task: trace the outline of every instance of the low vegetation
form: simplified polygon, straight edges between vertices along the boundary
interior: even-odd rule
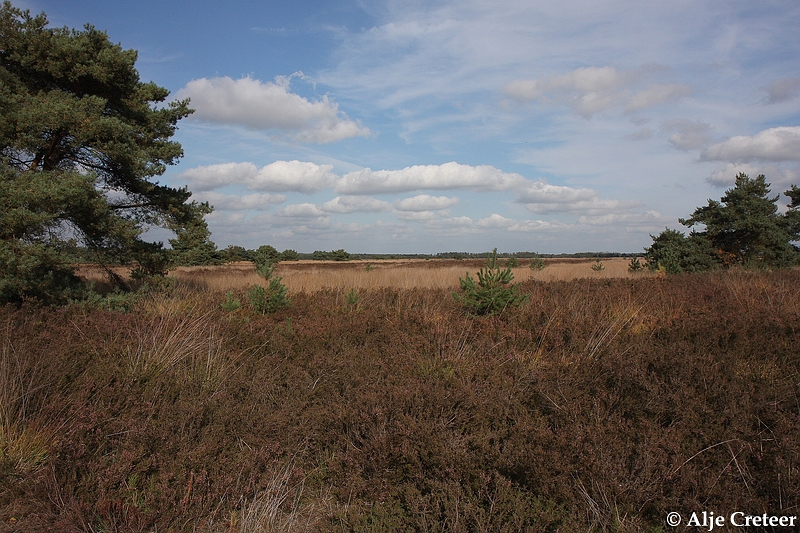
[[[267,315],[233,303],[245,299],[244,289],[209,290],[179,279],[170,290],[139,297],[128,312],[90,306],[0,308],[3,341],[0,353],[0,531],[465,531],[664,531],[667,511],[796,515],[800,501],[800,429],[797,404],[800,363],[800,271],[720,272],[693,275],[519,283],[519,291],[531,302],[501,315],[475,316],[451,297],[452,289],[394,289],[324,290],[293,293],[291,305]],[[580,271],[593,274],[584,261]]]

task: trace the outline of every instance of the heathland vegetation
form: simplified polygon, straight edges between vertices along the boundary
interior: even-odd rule
[[[643,257],[588,254],[569,259],[528,253],[482,257],[454,252],[416,260],[357,256],[341,250],[308,254],[266,246],[216,248],[203,218],[212,206],[189,202],[189,191],[160,186],[154,181],[182,152],[171,139],[178,120],[190,113],[187,101],[161,107],[167,91],[139,81],[133,53],[111,44],[103,32],[48,29],[45,16],[33,17],[5,3],[0,11],[0,396],[0,531],[373,532],[503,532],[664,531],[668,512],[797,516],[800,503],[800,272],[797,268],[800,227],[800,191],[792,186],[788,210],[782,215],[764,177],[738,176],[734,187],[681,222],[696,229],[688,235],[670,229],[655,237]],[[168,248],[141,240],[142,229],[159,224],[176,233]]]

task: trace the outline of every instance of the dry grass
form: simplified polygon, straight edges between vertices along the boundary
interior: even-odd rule
[[[483,260],[379,260],[350,262],[312,261],[284,262],[279,264],[275,272],[294,295],[303,292],[311,293],[326,289],[377,289],[382,288],[405,289],[442,289],[453,290],[459,288],[459,278],[463,278],[467,272],[473,274],[483,266]],[[654,276],[649,270],[636,273],[628,272],[629,259],[623,258],[610,258],[603,260],[604,270],[596,271],[591,268],[595,261],[589,259],[569,260],[546,260],[547,267],[542,270],[533,270],[528,267],[529,262],[524,260],[514,269],[515,283],[532,279],[544,281],[566,281],[585,278],[632,278]],[[244,289],[252,285],[263,284],[263,280],[255,273],[252,262],[242,262],[218,266],[194,267],[177,267],[169,275],[194,288],[206,289],[214,292]],[[104,272],[90,266],[83,266],[78,269],[78,274],[91,281],[102,282],[105,276]],[[118,268],[115,272],[123,276],[126,269]],[[367,269],[368,264],[372,266],[372,270]]]
[[[15,343],[10,332],[15,325],[7,323],[4,328],[0,350],[0,479],[5,471],[17,475],[32,471],[41,465],[46,461],[53,438],[52,432],[44,428],[38,427],[35,420],[39,407],[36,397],[42,395],[42,390],[47,388],[47,378],[37,362],[25,356],[24,340]]]
[[[311,293],[326,289],[348,290],[354,288],[359,290],[384,288],[403,289],[439,289],[454,290],[459,287],[459,278],[463,278],[467,272],[473,274],[483,266],[483,260],[381,260],[377,261],[330,262],[326,261],[304,261],[279,263],[275,273],[293,294],[304,292]],[[596,271],[591,268],[595,261],[589,259],[573,260],[546,260],[547,267],[542,270],[531,270],[524,259],[514,271],[515,283],[533,279],[544,281],[565,281],[584,278],[628,278],[653,276],[651,272],[629,273],[628,268],[629,260],[624,258],[603,259],[604,270]],[[218,292],[243,289],[253,285],[263,284],[263,280],[255,273],[252,263],[242,262],[219,266],[197,267],[178,267],[169,273],[180,282],[196,288]],[[89,280],[101,282],[105,276],[102,272],[91,267],[83,266],[78,271],[79,275]],[[372,266],[372,270],[367,269],[368,264]],[[120,268],[119,275],[125,271]]]

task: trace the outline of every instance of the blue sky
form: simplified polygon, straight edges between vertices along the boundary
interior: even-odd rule
[[[446,251],[537,251],[543,253],[590,251],[640,252],[664,227],[681,228],[676,219],[723,195],[740,170],[754,176],[764,172],[775,195],[800,181],[800,1],[645,1],[415,0],[254,2],[86,0],[27,0],[14,5],[47,14],[53,26],[82,27],[86,22],[107,31],[112,41],[139,51],[140,78],[167,87],[175,98],[190,98],[196,114],[182,122],[176,136],[186,156],[162,176],[162,184],[190,187],[196,200],[209,201],[216,209],[207,219],[216,245],[271,246],[305,252],[343,248],[356,253],[432,253]]]

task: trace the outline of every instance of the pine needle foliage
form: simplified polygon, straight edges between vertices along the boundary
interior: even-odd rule
[[[510,307],[515,307],[526,301],[528,296],[520,293],[518,286],[510,284],[514,277],[511,267],[501,268],[498,263],[496,247],[487,259],[486,264],[477,274],[477,281],[467,272],[465,278],[459,278],[460,283],[463,294],[453,293],[453,297],[472,312],[479,315],[491,315],[499,313]]]
[[[250,305],[253,310],[262,314],[267,314],[275,312],[290,305],[290,300],[287,295],[288,289],[282,282],[282,277],[273,277],[276,264],[270,260],[258,255],[254,261],[256,273],[269,283],[267,288],[260,285],[256,285],[250,288],[247,294]]]

